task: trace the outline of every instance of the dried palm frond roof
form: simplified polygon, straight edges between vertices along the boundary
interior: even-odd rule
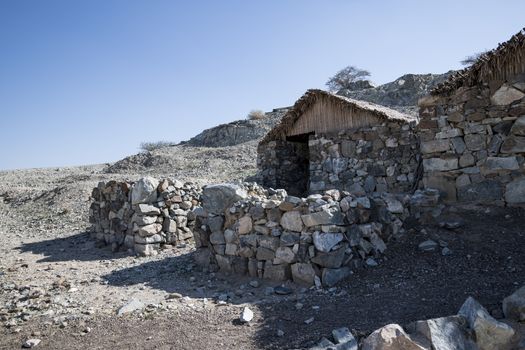
[[[320,99],[324,98],[329,99],[340,106],[344,109],[353,110],[358,109],[366,111],[377,117],[387,120],[399,122],[407,122],[416,121],[417,117],[412,116],[405,114],[384,106],[372,103],[366,101],[358,100],[334,94],[323,90],[315,89],[310,89],[304,94],[284,116],[279,124],[278,124],[264,137],[260,143],[263,144],[275,140],[286,138],[286,134],[293,126],[303,113],[316,103]]]
[[[469,87],[485,82],[493,80],[506,80],[508,77],[525,72],[525,28],[523,28],[508,41],[500,44],[496,48],[481,55],[472,65],[453,74],[444,82],[436,86],[431,92],[432,95],[446,94],[462,86]]]

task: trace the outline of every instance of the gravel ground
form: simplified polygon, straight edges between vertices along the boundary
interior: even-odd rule
[[[26,339],[35,338],[43,340],[37,347],[44,349],[154,349],[208,349],[216,347],[242,349],[274,349],[307,347],[336,328],[346,325],[358,335],[363,335],[387,323],[395,322],[403,324],[420,319],[455,314],[468,295],[472,295],[496,316],[501,316],[501,300],[525,283],[525,230],[525,212],[517,209],[470,210],[457,212],[465,222],[465,226],[453,231],[432,226],[411,228],[399,241],[389,243],[387,252],[378,267],[358,270],[346,281],[331,290],[306,289],[290,283],[292,294],[283,296],[273,294],[269,288],[276,284],[260,280],[254,288],[248,278],[231,277],[203,271],[192,263],[192,246],[165,250],[155,257],[139,258],[123,253],[111,253],[107,248],[97,247],[86,232],[90,190],[100,181],[112,179],[135,179],[143,175],[170,176],[202,183],[240,179],[255,172],[254,144],[248,143],[226,149],[193,149],[176,146],[115,164],[68,168],[36,169],[0,172],[0,349],[20,348]],[[439,252],[420,252],[416,246],[426,239],[443,240],[453,254],[444,256]],[[116,315],[118,309],[133,298],[145,304],[141,310],[121,316]],[[246,304],[255,312],[255,319],[248,325],[237,322],[240,311]],[[158,159],[150,164],[137,159]],[[303,322],[312,317],[314,321],[308,325]],[[284,336],[277,336],[277,329],[284,331]]]

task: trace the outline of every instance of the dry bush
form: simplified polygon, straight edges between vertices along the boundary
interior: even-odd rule
[[[140,149],[143,151],[151,151],[162,148],[174,146],[175,144],[171,142],[165,141],[158,141],[156,142],[142,142],[140,145]]]
[[[260,120],[265,118],[266,116],[266,114],[261,110],[253,110],[249,112],[247,116],[247,119],[252,120]]]

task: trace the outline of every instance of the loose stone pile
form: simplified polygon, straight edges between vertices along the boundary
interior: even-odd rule
[[[201,188],[191,183],[183,183],[177,180],[165,179],[160,181],[151,177],[145,177],[135,183],[111,181],[106,183],[102,182],[93,190],[92,197],[94,201],[90,208],[90,221],[92,225],[92,236],[98,240],[112,246],[112,250],[129,249],[141,255],[148,255],[155,254],[161,245],[168,244],[174,245],[185,242],[193,238],[192,230],[195,222],[194,208],[200,205]]]
[[[377,265],[377,260],[386,248],[385,241],[402,230],[402,223],[410,214],[408,209],[411,203],[422,206],[417,210],[422,211],[425,205],[431,205],[434,210],[439,195],[436,191],[418,192],[414,197],[387,193],[370,195],[334,190],[301,198],[290,196],[283,190],[263,190],[252,184],[251,196],[243,187],[227,184],[204,186],[202,198],[203,208],[196,211],[197,223],[194,233],[197,248],[201,248],[200,262],[216,264],[223,272],[241,274],[281,281],[292,278],[295,282],[311,285],[315,283],[331,286],[350,274],[353,268],[365,264],[371,266]]]
[[[459,350],[468,349],[477,350],[522,349],[525,344],[524,334],[515,330],[521,327],[517,324],[525,319],[525,286],[503,300],[503,310],[504,320],[497,320],[479,303],[473,297],[468,297],[456,315],[413,322],[404,327],[398,324],[388,324],[376,330],[367,336],[358,340],[346,326],[335,330],[331,333],[335,343],[326,338],[322,338],[317,344],[308,350],[327,350],[331,349],[366,350],[406,350],[455,349]]]
[[[503,83],[459,88],[450,94],[432,95],[420,101],[420,119],[418,136],[421,140],[421,152],[423,157],[424,175],[424,187],[439,188],[444,195],[445,200],[496,205],[525,205],[525,82],[522,74],[511,81]]]

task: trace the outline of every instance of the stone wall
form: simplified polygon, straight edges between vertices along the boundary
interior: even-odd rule
[[[261,184],[267,187],[287,189],[289,193],[296,195],[319,193],[329,189],[345,190],[358,194],[377,192],[409,193],[416,188],[418,167],[420,163],[419,143],[415,133],[415,122],[411,123],[384,122],[380,125],[346,130],[336,134],[309,135],[308,143],[281,141],[273,141],[259,146],[258,155],[258,165]]]
[[[385,193],[372,196],[356,196],[344,191],[332,190],[302,198],[287,195],[286,190],[264,190],[254,185],[249,189],[226,184],[203,187],[202,210],[196,211],[197,223],[194,233],[200,263],[216,265],[223,272],[241,274],[281,281],[289,279],[308,285],[319,283],[330,286],[349,275],[353,269],[366,265],[373,266],[379,262],[389,239],[400,232],[403,220],[408,217],[411,204],[419,210],[419,216],[425,209],[434,210],[438,205],[439,194],[435,191],[417,191],[416,196],[398,195]]]
[[[469,88],[463,87],[448,95],[426,97],[420,101],[420,122],[418,126],[418,135],[420,139],[424,170],[423,187],[438,188],[448,202],[463,202],[506,206],[525,205],[525,75],[521,75],[510,81],[477,86]]]
[[[310,160],[310,172],[309,193],[320,193],[329,189],[339,189],[359,194],[377,192],[408,193],[415,189],[417,180],[417,171],[420,157],[418,140],[414,132],[415,123],[404,123],[386,122],[381,125],[371,127],[347,130],[335,135],[312,135],[309,140]]]
[[[177,180],[165,179],[160,181],[150,177],[146,177],[135,183],[111,181],[99,183],[92,193],[93,202],[90,208],[90,223],[92,223],[92,236],[104,244],[111,245],[113,250],[131,250],[141,255],[148,255],[155,254],[164,244],[175,245],[194,239],[192,231],[195,223],[195,216],[192,210],[200,205],[200,197],[201,189],[192,183],[183,183]]]

